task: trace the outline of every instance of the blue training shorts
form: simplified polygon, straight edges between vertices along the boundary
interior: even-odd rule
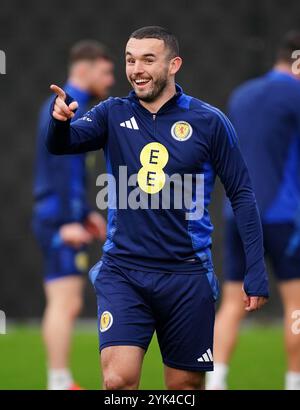
[[[215,312],[215,302],[218,295],[218,282],[213,271],[199,274],[158,273],[148,272],[120,267],[110,259],[104,258],[90,270],[90,278],[96,290],[98,310],[98,326],[100,345],[100,351],[108,346],[122,345],[139,346],[146,351],[156,330],[163,361],[168,367],[191,371],[213,371],[213,335]]]
[[[42,251],[44,266],[44,279],[46,282],[57,279],[63,278],[68,276],[81,275],[88,271],[88,257],[85,246],[79,249],[75,249],[70,246],[63,243],[59,236],[58,229],[60,228],[50,226],[36,221],[33,222],[33,231]]]

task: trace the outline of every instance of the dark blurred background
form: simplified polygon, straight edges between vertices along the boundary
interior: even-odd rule
[[[78,40],[85,38],[95,38],[108,45],[115,57],[117,82],[112,95],[127,95],[129,88],[124,73],[124,46],[129,35],[134,29],[147,25],[165,25],[179,37],[184,65],[177,79],[185,91],[226,111],[226,101],[233,88],[243,81],[266,71],[271,67],[277,43],[285,32],[294,28],[300,28],[300,0],[294,0],[158,0],[147,1],[129,0],[125,1],[109,0],[62,1],[54,0],[50,2],[29,0],[0,0],[0,49],[6,53],[7,62],[6,75],[0,75],[0,131],[1,139],[0,162],[0,188],[1,192],[0,235],[0,309],[5,311],[8,319],[40,318],[44,305],[41,269],[41,256],[30,230],[33,165],[35,151],[36,121],[40,105],[49,94],[49,83],[63,84],[66,77],[67,57],[70,46]],[[211,207],[211,212],[215,226],[214,241],[214,259],[217,275],[222,278],[222,189],[218,182]],[[256,316],[264,320],[278,317],[281,312],[274,284],[272,281],[272,298],[268,306]],[[95,316],[96,310],[95,298],[91,285],[87,283],[84,316]],[[95,185],[96,175],[103,171],[102,154],[97,153],[96,170],[90,175],[91,197],[95,202]],[[100,258],[100,245],[91,247],[91,265]]]

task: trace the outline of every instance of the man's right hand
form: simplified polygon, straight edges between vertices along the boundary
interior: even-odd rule
[[[56,120],[62,121],[66,121],[73,118],[75,114],[74,112],[78,107],[78,103],[75,101],[71,102],[68,106],[65,102],[66,98],[66,94],[63,89],[54,84],[50,86],[50,88],[57,96],[57,98],[56,98],[52,115]]]
[[[79,223],[69,223],[71,224],[66,224],[61,227],[59,231],[61,238],[65,244],[66,244],[74,248],[79,249],[81,246],[86,245],[92,242],[93,238],[93,236]]]

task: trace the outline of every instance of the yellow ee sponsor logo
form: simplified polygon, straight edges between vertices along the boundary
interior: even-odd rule
[[[140,154],[140,160],[142,167],[139,171],[137,176],[137,180],[140,188],[145,192],[149,194],[154,194],[160,191],[165,185],[166,177],[163,169],[166,165],[169,159],[169,154],[165,146],[157,142],[153,142],[146,145],[142,150]]]
[[[193,131],[192,127],[188,122],[184,121],[179,121],[175,123],[174,123],[171,129],[171,134],[173,137],[175,139],[179,141],[185,141],[189,139],[192,135]]]
[[[106,311],[102,313],[100,320],[100,332],[104,332],[106,331],[112,326],[113,322],[113,318],[112,314],[108,311]]]

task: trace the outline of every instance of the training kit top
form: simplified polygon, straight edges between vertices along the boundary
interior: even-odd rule
[[[126,98],[110,98],[96,106],[74,123],[57,121],[52,116],[53,104],[49,114],[51,119],[45,144],[52,154],[74,154],[103,148],[105,153],[109,184],[108,236],[103,248],[104,257],[111,258],[121,266],[148,271],[182,273],[201,273],[212,267],[211,254],[211,234],[213,229],[208,212],[208,207],[216,175],[220,177],[232,204],[244,246],[247,264],[244,287],[248,295],[268,296],[267,276],[264,263],[261,224],[247,169],[239,149],[236,134],[230,122],[221,111],[204,102],[184,94],[177,84],[175,95],[154,114],[142,106],[133,90]],[[99,190],[99,196],[104,199],[103,191]],[[68,96],[67,103],[72,101]]]

